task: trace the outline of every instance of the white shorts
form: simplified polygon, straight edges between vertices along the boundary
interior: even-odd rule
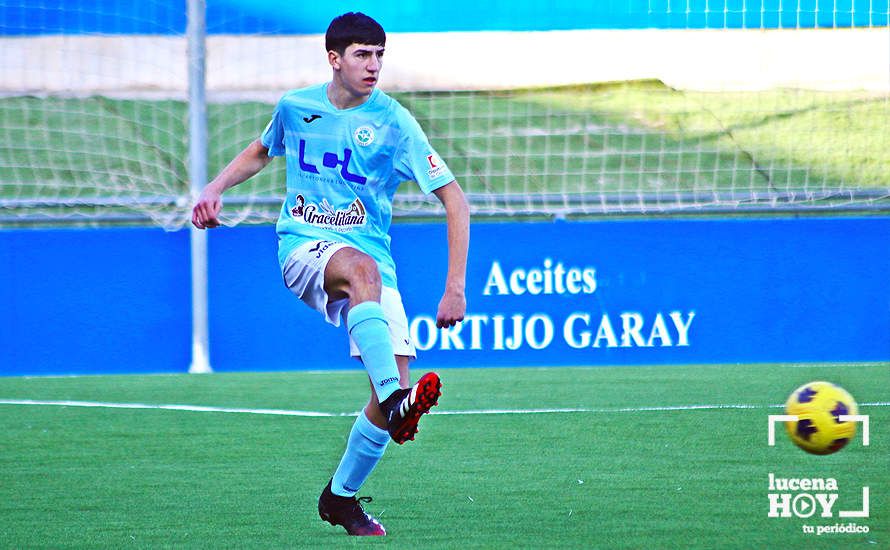
[[[314,241],[296,248],[286,260],[282,270],[285,284],[289,290],[310,307],[322,314],[327,322],[337,327],[348,318],[349,302],[347,298],[331,301],[324,289],[324,272],[327,264],[335,252],[351,245],[334,241]],[[416,349],[410,337],[407,318],[400,294],[397,289],[383,285],[381,295],[381,305],[388,323],[390,336],[395,354],[416,358]],[[350,335],[350,355],[359,358],[360,352]]]

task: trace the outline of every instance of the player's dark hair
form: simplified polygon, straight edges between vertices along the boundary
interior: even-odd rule
[[[381,25],[371,17],[359,12],[348,12],[333,19],[326,32],[326,51],[335,51],[341,55],[345,53],[346,48],[352,44],[363,44],[385,46],[386,35]]]

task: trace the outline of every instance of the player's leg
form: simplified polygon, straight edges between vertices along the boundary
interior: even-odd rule
[[[382,282],[376,261],[368,255],[354,248],[346,247],[335,252],[327,263],[324,273],[324,288],[331,301],[346,298],[349,302],[349,308],[346,320],[350,337],[359,349],[361,359],[373,384],[378,399],[382,402],[396,390],[400,388],[398,367],[395,360],[387,319],[381,303]]]
[[[422,415],[426,414],[437,403],[440,393],[441,384],[437,373],[428,373],[423,375],[414,386],[410,386],[409,363],[417,354],[411,339],[407,318],[399,292],[395,288],[383,287],[381,291],[381,305],[387,320],[390,337],[399,370],[400,388],[384,400],[378,400],[378,391],[373,395],[366,409],[369,419],[379,427],[385,427],[394,441],[400,444],[414,439],[414,435],[418,430],[417,425]],[[358,355],[358,349],[354,340],[351,343],[352,355]],[[375,411],[376,403],[379,410]],[[351,310],[348,315],[353,315]]]
[[[408,371],[408,363],[417,355],[408,328],[408,320],[399,290],[383,286],[380,302],[389,325],[390,338],[399,368],[399,388],[383,401],[377,401],[374,395],[365,410],[369,413],[368,417],[378,426],[386,428],[393,440],[400,445],[413,438],[417,431],[417,423],[438,401],[442,385],[437,374],[432,372],[423,374],[414,386],[410,386],[410,377]],[[352,341],[351,346],[353,355],[357,355],[357,348]],[[374,411],[374,405],[379,402],[379,416]]]
[[[381,459],[390,440],[390,436],[385,419],[380,409],[374,383],[369,381],[371,388],[369,401],[354,423],[349,435],[346,448],[336,471],[319,498],[319,515],[333,525],[342,525],[350,535],[369,536],[386,535],[385,528],[374,518],[365,512],[355,495]],[[400,383],[407,386],[409,382],[409,365],[410,357],[402,355],[395,358],[399,369]]]
[[[338,252],[345,251],[340,258],[361,257],[359,252],[344,243],[332,241],[315,241],[300,245],[289,254],[282,267],[282,273],[286,286],[305,303],[323,315],[328,323],[338,327],[344,312],[348,311],[352,295],[364,302],[380,299],[379,273],[375,276],[366,271],[366,262],[359,260],[359,267],[352,272],[358,281],[345,287],[352,292],[348,294],[341,288],[333,286],[331,297],[325,287],[325,274],[331,261]],[[360,486],[360,481],[339,482],[339,495],[332,491],[334,483],[332,479],[322,492],[318,502],[319,516],[334,525],[342,525],[350,535],[385,535],[385,530],[375,519],[364,512],[359,499],[355,498],[354,491],[346,490],[343,485],[351,488]],[[390,438],[388,432],[374,426],[363,413],[354,424],[344,458],[345,479],[356,478],[365,470],[369,473],[379,460]],[[398,389],[398,368],[394,366],[395,386]],[[388,359],[395,365],[392,351],[387,351]]]
[[[354,496],[359,490],[384,454],[390,439],[386,420],[380,409],[377,395],[371,382],[370,398],[367,404],[354,423],[347,441],[346,449],[332,480],[331,489],[335,495],[346,496]],[[409,382],[409,356],[397,356],[396,360],[399,367],[400,382],[407,386]]]
[[[390,435],[399,445],[414,437],[420,417],[436,404],[440,393],[441,384],[436,373],[427,373],[410,389],[400,382],[399,368],[394,355],[415,356],[415,350],[409,335],[407,320],[400,295],[395,288],[383,287],[376,261],[368,255],[352,247],[344,247],[333,252],[324,269],[324,291],[332,303],[348,300],[349,307],[346,319],[352,346],[357,350],[370,378]]]
[[[349,435],[346,448],[336,471],[319,497],[318,508],[320,517],[333,525],[342,525],[349,535],[364,536],[377,536],[386,534],[384,527],[373,517],[366,513],[355,495],[383,456],[390,439],[389,432],[385,429],[375,426],[363,410],[354,423]]]
[[[292,255],[284,265],[284,275],[287,286],[310,306],[324,314],[328,322],[338,326],[340,316],[344,315],[349,329],[352,354],[360,358],[365,366],[372,384],[372,395],[365,412],[357,418],[350,433],[346,450],[335,475],[322,492],[318,505],[320,517],[335,525],[342,525],[350,535],[385,535],[385,529],[372,517],[365,513],[355,493],[380,460],[393,433],[387,426],[386,418],[394,416],[383,412],[377,403],[388,398],[395,405],[406,404],[395,416],[397,426],[404,432],[406,419],[402,416],[407,412],[411,437],[416,430],[416,420],[435,403],[428,398],[430,391],[420,392],[422,399],[415,399],[416,390],[405,388],[409,383],[408,363],[416,353],[408,335],[407,319],[397,290],[383,288],[376,262],[369,256],[342,243],[323,241],[306,245]],[[435,395],[437,399],[439,383],[436,376]],[[395,440],[401,444],[408,438]]]
[[[353,425],[343,457],[333,477],[332,492],[337,495],[346,496],[355,495],[383,455],[391,436],[388,427],[387,417],[381,409],[376,385],[369,375],[370,397],[364,409]],[[381,288],[381,306],[387,322],[388,339],[395,354],[394,359],[398,369],[399,388],[407,388],[410,384],[409,366],[416,353],[409,334],[407,317],[398,291],[390,288]],[[350,337],[350,354],[360,360],[364,360],[355,337]],[[347,320],[354,314],[350,309],[346,314]]]
[[[354,423],[348,439],[346,449],[333,478],[331,489],[334,494],[342,496],[352,496],[357,493],[384,454],[391,437],[387,418],[382,411],[372,381],[369,401]],[[410,383],[409,364],[411,357],[403,355],[395,356],[399,369],[401,385],[407,387]]]
[[[348,310],[344,310],[351,345],[363,363],[370,379],[373,400],[384,400],[401,387],[399,367],[395,358],[388,321],[380,302],[382,283],[376,262],[369,256],[354,248],[345,247],[332,254],[324,269],[324,291],[332,303],[348,301]],[[383,455],[390,439],[388,430],[375,425],[363,411],[353,424],[344,454],[336,472],[320,496],[318,505],[320,517],[334,525],[342,525],[350,535],[385,535],[385,530],[376,519],[365,513],[355,495]],[[379,406],[372,416],[379,422]],[[407,374],[407,357],[404,368]]]
[[[409,423],[413,418],[413,424],[407,425],[401,414],[402,406],[389,415],[391,407],[381,407],[374,382],[370,381],[371,389],[369,401],[353,426],[344,455],[333,477],[332,493],[343,496],[355,495],[384,453],[391,435],[399,444],[412,438],[417,429],[417,421],[437,400],[439,393],[438,377],[433,372],[423,376],[418,385],[410,389],[410,361],[417,355],[410,336],[407,319],[400,295],[396,289],[385,287],[381,291],[381,305],[386,318],[389,336],[398,370],[400,388],[389,398],[399,405],[407,400],[406,410],[417,416],[409,416]],[[355,339],[351,337],[350,344],[351,354],[362,361],[361,352]],[[420,382],[428,379],[435,377],[436,384],[430,389]],[[350,310],[346,315],[348,319],[354,313]],[[406,437],[398,437],[402,433],[407,433]],[[394,417],[396,422],[389,422]]]

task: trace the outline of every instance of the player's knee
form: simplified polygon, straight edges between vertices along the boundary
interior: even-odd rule
[[[381,278],[377,264],[370,256],[362,255],[356,258],[351,268],[351,273],[350,282],[353,289],[353,294],[368,299],[378,300],[381,292],[382,284]]]

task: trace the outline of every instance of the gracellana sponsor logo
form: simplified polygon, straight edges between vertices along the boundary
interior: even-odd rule
[[[330,205],[327,199],[323,199],[319,204],[307,203],[302,195],[296,195],[294,206],[290,208],[291,217],[297,222],[342,232],[347,232],[353,228],[365,225],[366,221],[366,210],[361,200],[357,198],[345,209],[336,209]]]

